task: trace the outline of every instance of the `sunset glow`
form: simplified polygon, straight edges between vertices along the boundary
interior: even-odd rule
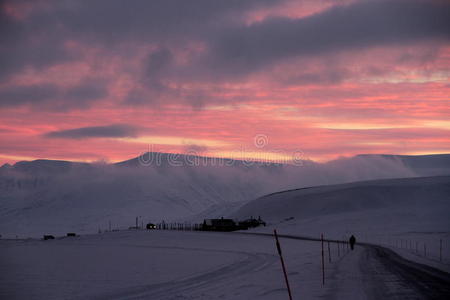
[[[159,5],[157,11],[150,1],[137,1],[131,8],[119,9],[112,0],[105,9],[101,1],[68,3],[61,1],[3,1],[1,8],[2,35],[0,83],[0,164],[41,158],[83,161],[122,161],[148,150],[176,153],[195,153],[208,156],[283,160],[292,153],[302,153],[303,158],[321,161],[364,153],[417,154],[450,153],[450,4],[446,1],[312,1],[295,1],[224,1],[218,6],[202,1],[179,5]],[[257,146],[254,139],[259,134],[268,138],[262,147]],[[402,22],[396,20],[394,11],[404,11]]]

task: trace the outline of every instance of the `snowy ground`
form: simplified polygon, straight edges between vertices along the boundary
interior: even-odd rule
[[[282,238],[282,245],[294,299],[401,299],[450,299],[450,221],[448,217],[450,209],[450,176],[369,181],[292,190],[264,196],[239,207],[232,205],[223,206],[220,212],[241,219],[259,215],[268,222],[268,226],[238,233],[191,232],[175,231],[121,231],[44,241],[36,239],[6,239],[15,235],[4,235],[0,242],[0,299],[287,299],[287,293],[274,241],[271,236],[254,234],[271,234],[276,227],[280,234],[316,238],[322,233],[329,239],[347,240],[350,234],[356,234],[357,240],[373,246],[361,246],[350,252],[334,243],[325,246],[325,286],[322,286],[321,265],[321,248],[319,242],[288,238]],[[50,232],[40,227],[27,226],[23,228],[48,233],[58,232],[57,228]],[[440,243],[442,239],[442,262],[440,258]],[[204,217],[214,212],[209,209]]]
[[[0,299],[84,299],[88,298],[121,299],[143,298],[150,299],[250,299],[257,296],[261,299],[280,299],[286,296],[281,269],[273,239],[265,237],[220,233],[165,231],[128,231],[46,241],[34,240],[15,241],[11,240],[0,241],[1,256],[0,269],[7,271],[1,272],[0,291]],[[286,240],[282,245],[285,254],[294,291],[306,295],[319,295],[323,292],[320,281],[320,250],[317,243]]]
[[[273,237],[234,233],[189,232],[177,231],[126,231],[46,241],[34,240],[4,240],[0,242],[1,260],[0,299],[287,299],[287,293]],[[325,242],[325,286],[322,285],[321,264],[321,246],[320,242],[280,238],[294,299],[402,299],[406,298],[415,299],[428,295],[430,288],[440,296],[450,292],[446,287],[450,281],[448,274],[430,274],[417,269],[416,277],[426,276],[424,286],[420,286],[413,280],[405,279],[405,268],[402,263],[393,264],[392,253],[379,251],[375,248],[357,247],[354,252],[330,242],[330,253]],[[440,278],[443,282],[434,286],[435,278]]]

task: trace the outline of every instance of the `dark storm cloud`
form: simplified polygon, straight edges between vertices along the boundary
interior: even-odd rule
[[[17,86],[6,87],[0,90],[0,106],[17,106],[30,103],[32,102],[37,103],[43,102],[49,99],[54,99],[60,92],[57,86],[49,84],[44,85]]]
[[[167,76],[167,72],[172,64],[173,56],[170,50],[166,48],[161,48],[149,54],[148,58],[145,62],[146,69],[145,69],[143,77],[143,84],[148,88],[157,93],[162,92],[167,89],[160,80]]]
[[[277,0],[193,0],[189,1],[179,0],[135,0],[131,2],[124,0],[107,0],[95,1],[85,0],[83,1],[63,2],[55,1],[55,8],[51,12],[54,17],[53,20],[37,17],[39,21],[52,24],[58,22],[72,35],[81,38],[91,38],[95,41],[110,43],[126,40],[153,40],[157,38],[164,39],[195,34],[200,30],[210,27],[219,26],[221,22],[235,15],[239,15],[256,7],[272,5],[281,2]]]
[[[163,49],[158,49],[157,51],[150,53],[149,57],[148,58],[146,74],[149,77],[153,77],[162,71],[169,66],[173,58],[173,56],[171,52],[166,48],[161,48]]]
[[[58,24],[53,24],[53,26],[48,28],[37,22],[32,20],[18,20],[6,14],[4,7],[0,4],[0,80],[3,80],[29,66],[39,69],[63,62],[75,59],[74,55],[66,51],[63,44],[65,40],[61,35],[54,32]],[[2,1],[5,6],[9,1]]]
[[[424,40],[437,40],[450,41],[450,2],[438,1],[367,1],[346,6],[336,7],[321,13],[303,19],[274,18],[247,27],[235,26],[224,30],[213,38],[208,65],[232,72],[249,72],[284,58],[299,56],[332,53],[344,50],[390,44],[395,45]]]
[[[141,46],[157,47],[140,61],[141,68],[140,77],[132,91],[128,91],[122,103],[134,105],[145,103],[162,103],[169,98],[199,106],[204,102],[201,92],[194,90],[187,96],[176,88],[190,81],[234,81],[286,59],[312,55],[328,55],[349,50],[388,45],[402,45],[408,43],[440,41],[450,42],[450,1],[419,0],[363,1],[348,5],[337,5],[330,9],[302,19],[271,18],[247,25],[243,16],[247,13],[259,8],[278,5],[285,0],[197,0],[193,1],[177,0],[144,0],[50,1],[19,1],[33,7],[23,19],[13,17],[2,8],[0,12],[0,80],[7,79],[29,67],[39,70],[60,63],[84,59],[84,54],[67,46],[67,41],[73,41],[85,47],[97,47],[104,56],[112,55],[133,60],[133,51]],[[106,96],[106,89],[87,85],[62,92],[51,86],[35,87],[12,87],[5,91],[0,91],[0,106],[7,106],[48,102],[55,99],[55,109],[65,109],[87,107],[94,100]],[[294,76],[284,80],[286,84],[340,83],[350,75],[340,70],[326,70],[316,73],[305,70]],[[205,52],[192,54],[190,60],[181,65],[176,62],[176,54],[192,41],[205,45]],[[137,72],[131,67],[125,72]],[[3,1],[12,5],[17,1]],[[204,101],[211,101],[207,94]]]
[[[99,99],[107,96],[107,91],[104,84],[100,82],[90,82],[86,81],[81,84],[74,87],[68,89],[65,93],[65,98],[69,101],[81,102],[88,101],[95,99]]]
[[[131,2],[125,0],[69,1],[4,1],[0,9],[0,62],[2,67],[0,71],[0,78],[6,78],[28,66],[37,67],[50,66],[67,60],[81,58],[67,50],[63,43],[67,40],[73,40],[108,46],[112,46],[126,42],[147,42],[158,43],[195,36],[209,28],[220,27],[225,20],[242,14],[256,7],[266,6],[276,4],[278,0],[226,0],[197,0],[193,1],[175,0],[135,0]],[[34,7],[24,20],[17,19],[6,13],[5,7],[9,4],[13,5],[19,3]]]
[[[53,138],[80,139],[89,138],[110,137],[108,138],[127,137],[134,137],[138,135],[139,129],[133,126],[121,124],[112,124],[114,125],[100,126],[84,127],[72,129],[50,132],[44,135],[46,136],[44,137]]]
[[[65,89],[53,84],[29,85],[20,85],[8,86],[0,90],[0,107],[9,107],[25,105],[39,106],[43,109],[43,106],[50,105],[52,109],[56,110],[69,108],[86,107],[90,105],[93,102],[107,96],[107,90],[105,84],[99,81],[90,81],[86,80],[75,86]]]

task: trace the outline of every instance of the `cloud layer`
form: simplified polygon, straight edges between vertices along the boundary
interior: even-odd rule
[[[290,152],[300,149],[310,158],[323,159],[359,153],[433,153],[450,151],[450,142],[447,137],[450,130],[448,104],[450,69],[450,5],[448,1],[402,0],[319,0],[184,1],[180,0],[135,1],[109,0],[68,2],[52,0],[34,1],[2,1],[0,8],[0,145],[0,162],[39,157],[91,160],[103,157],[114,160],[133,156],[153,143],[163,151],[186,152],[193,140],[205,143],[193,146],[214,155],[236,152],[243,147],[251,149],[253,136],[261,133],[270,137],[271,143],[265,151],[281,149]],[[157,136],[142,136],[138,128],[153,128]]]
[[[101,126],[97,126],[85,127],[63,130],[56,131],[50,132],[45,134],[46,137],[53,138],[83,139],[86,138],[98,138],[105,137],[109,138],[128,137],[133,137],[137,136],[138,129],[132,126],[116,124],[115,125]]]

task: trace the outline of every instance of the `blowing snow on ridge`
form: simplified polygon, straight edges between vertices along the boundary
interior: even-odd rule
[[[85,232],[94,232],[112,222],[114,228],[122,228],[133,224],[135,216],[141,216],[139,222],[154,222],[191,219],[206,210],[209,215],[217,215],[216,210],[226,214],[228,207],[238,207],[251,200],[269,193],[295,188],[386,178],[410,177],[446,174],[450,173],[450,155],[426,156],[391,156],[367,155],[340,159],[323,164],[307,162],[300,166],[264,163],[248,163],[230,160],[219,162],[209,158],[197,158],[197,163],[191,164],[193,157],[177,156],[176,162],[169,160],[168,154],[158,154],[159,160],[149,164],[143,164],[139,158],[114,164],[93,164],[59,161],[40,160],[28,162],[19,162],[12,166],[4,165],[0,171],[0,215],[0,228],[4,236],[39,236],[44,232],[64,233],[68,231]],[[424,168],[421,161],[429,161]]]

